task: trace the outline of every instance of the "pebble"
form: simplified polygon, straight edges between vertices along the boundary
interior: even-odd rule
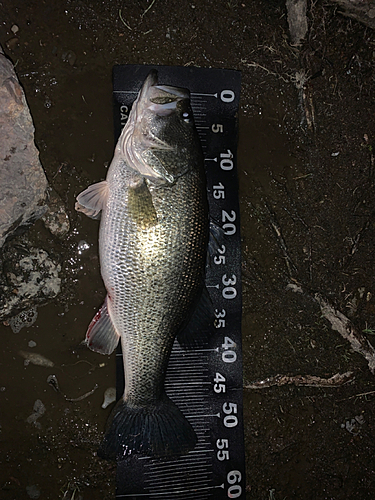
[[[29,327],[33,325],[36,320],[38,316],[37,307],[33,305],[33,307],[25,311],[23,311],[8,320],[8,322],[14,334],[15,333],[19,333],[20,330],[25,327]]]
[[[116,401],[116,389],[113,387],[107,388],[104,394],[104,400],[102,406],[103,409],[107,408],[109,405]]]
[[[31,486],[27,486],[26,489],[27,493],[30,498],[35,500],[39,498],[41,493],[39,488],[35,485],[29,485]]]
[[[30,424],[34,424],[37,428],[41,428],[41,426],[39,422],[37,422],[38,418],[39,418],[45,414],[46,409],[44,405],[41,400],[37,399],[34,404],[33,409],[34,413],[31,414],[26,420],[26,422]]]
[[[90,245],[84,240],[80,240],[77,246],[78,254],[81,255],[82,253],[90,248]]]
[[[22,351],[22,350],[17,353],[25,359],[25,365],[27,365],[30,363],[38,366],[49,367],[51,368],[54,367],[54,363],[52,361],[45,357],[37,353],[32,353],[25,351]]]
[[[72,66],[75,64],[76,60],[76,55],[73,51],[69,50],[62,54],[62,58],[63,62],[67,62]]]

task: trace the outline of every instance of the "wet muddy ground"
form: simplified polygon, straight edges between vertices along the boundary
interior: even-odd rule
[[[323,1],[311,2],[308,39],[299,50],[289,45],[284,1],[181,1],[172,8],[168,0],[108,2],[82,1],[11,1],[1,2],[0,42],[16,66],[36,127],[36,141],[48,180],[67,206],[72,229],[63,242],[51,236],[40,221],[19,240],[47,247],[62,265],[63,291],[55,301],[39,308],[36,323],[14,334],[8,326],[1,326],[1,446],[0,497],[6,499],[40,498],[113,499],[115,467],[94,456],[108,412],[101,408],[104,389],[115,385],[113,359],[92,353],[80,345],[86,328],[105,295],[98,268],[96,223],[74,212],[75,195],[89,184],[102,179],[113,152],[111,70],[115,63],[186,65],[240,69],[243,81],[239,121],[239,166],[243,267],[243,343],[245,384],[279,374],[327,377],[353,370],[356,379],[349,384],[334,388],[285,386],[245,390],[244,400],[248,498],[256,500],[371,499],[375,493],[375,380],[364,358],[352,350],[350,344],[331,328],[313,297],[316,292],[350,319],[353,326],[374,344],[375,325],[374,252],[375,227],[374,172],[375,103],[374,90],[375,32],[348,18]],[[19,351],[34,351],[54,362],[53,368],[26,364]],[[61,391],[55,391],[46,378],[54,373]],[[301,286],[304,293],[293,293],[288,284]],[[75,402],[70,402],[95,389],[94,394]]]

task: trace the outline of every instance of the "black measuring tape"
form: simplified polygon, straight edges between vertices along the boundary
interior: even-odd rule
[[[116,498],[133,499],[204,500],[245,499],[245,469],[243,423],[241,325],[241,266],[238,186],[236,162],[237,148],[237,119],[240,91],[240,71],[187,67],[139,65],[114,66],[113,76],[114,114],[116,141],[127,120],[132,105],[144,80],[152,68],[158,69],[159,83],[190,89],[192,108],[205,159],[210,219],[221,228],[225,236],[218,246],[207,269],[206,282],[215,310],[215,326],[205,342],[199,347],[185,350],[175,341],[168,367],[165,386],[167,394],[178,406],[192,425],[198,437],[197,447],[186,455],[172,460],[134,455],[117,462],[117,479]],[[117,396],[121,398],[124,388],[122,354],[117,352]]]

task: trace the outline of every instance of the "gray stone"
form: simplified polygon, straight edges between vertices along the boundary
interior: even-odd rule
[[[306,14],[307,8],[307,0],[286,0],[287,16],[289,28],[290,32],[291,44],[295,46],[299,46],[302,42],[307,34],[308,28],[307,18]]]
[[[331,0],[331,2],[339,6],[341,8],[337,11],[344,15],[355,19],[369,27],[375,29],[375,0]]]
[[[0,160],[1,164],[0,173],[0,248],[7,237],[11,234],[21,225],[27,225],[39,218],[46,212],[46,190],[48,183],[44,172],[39,160],[39,153],[34,143],[34,127],[24,93],[15,73],[13,65],[3,54],[0,49]]]
[[[36,500],[40,498],[40,494],[41,494],[39,487],[35,485],[29,485],[31,486],[27,486],[26,489],[28,495],[31,499]]]
[[[64,205],[61,199],[55,191],[51,190],[49,195],[48,204],[48,208],[42,219],[45,226],[53,235],[59,238],[63,238],[70,230],[70,223],[69,218]]]
[[[41,304],[57,296],[60,291],[61,281],[59,274],[61,270],[61,266],[54,261],[45,250],[21,245],[10,246],[6,244],[3,250],[3,259],[2,282],[0,282],[0,321],[3,321],[24,311],[17,319],[18,323],[24,316],[26,325],[30,315],[29,313],[34,310],[36,304]]]

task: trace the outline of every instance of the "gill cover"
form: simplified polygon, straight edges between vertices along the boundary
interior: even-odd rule
[[[178,103],[183,100],[189,99],[190,91],[172,86],[157,85],[157,70],[152,70],[146,79],[130,113],[128,121],[123,130],[117,145],[116,152],[123,157],[127,165],[143,177],[156,184],[173,184],[176,176],[169,172],[157,153],[161,151],[174,151],[175,147],[162,140],[158,135],[161,120],[157,117],[167,117],[176,112]]]

